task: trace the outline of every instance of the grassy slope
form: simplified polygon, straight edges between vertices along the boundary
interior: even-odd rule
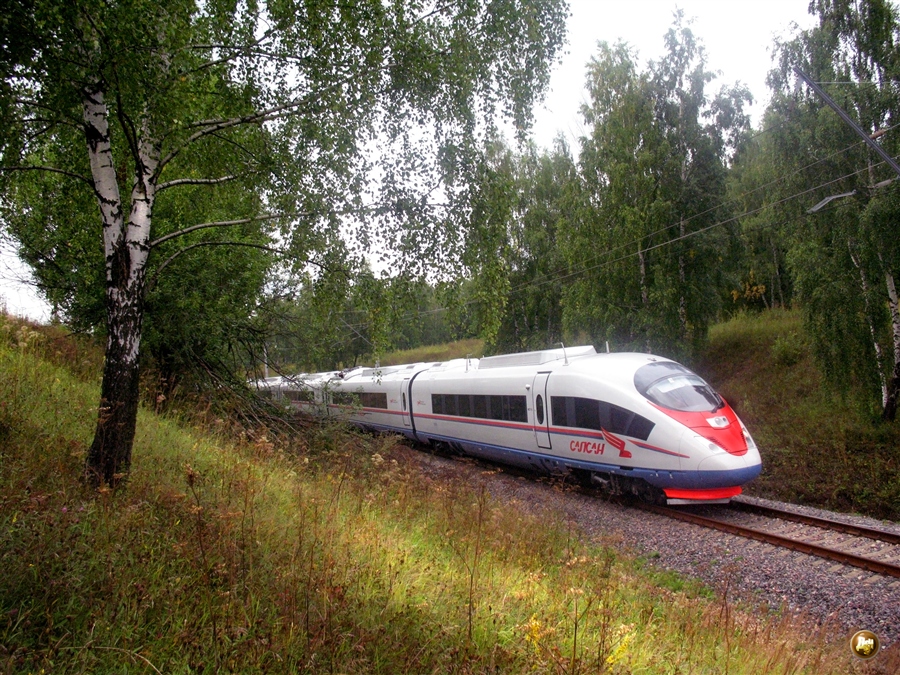
[[[262,433],[241,439],[191,429],[141,411],[131,479],[120,493],[87,491],[77,480],[96,415],[97,388],[42,356],[75,363],[37,337],[0,320],[0,633],[0,672],[128,673],[179,672],[530,673],[534,672],[805,673],[861,672],[841,640],[829,646],[797,624],[772,622],[737,611],[712,592],[682,590],[683,580],[650,572],[606,546],[584,542],[552,513],[537,521],[456,482],[423,477],[391,438],[361,438],[331,427],[315,427],[282,450]]]
[[[470,354],[473,358],[480,358],[483,354],[483,341],[476,339],[467,339],[441,345],[435,345],[393,352],[387,355],[380,360],[381,365],[396,365],[423,362],[438,362],[458,358],[463,358]]]
[[[761,449],[764,465],[763,475],[747,487],[748,493],[847,511],[856,511],[883,518],[900,519],[900,423],[888,425],[867,418],[857,406],[833,396],[823,386],[805,343],[800,317],[796,312],[774,311],[756,315],[742,316],[712,328],[708,348],[696,367],[735,408],[747,425]]]

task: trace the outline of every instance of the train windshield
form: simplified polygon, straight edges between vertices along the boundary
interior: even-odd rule
[[[658,405],[672,410],[690,412],[714,412],[722,407],[724,403],[720,396],[701,378],[682,365],[672,362],[653,362],[639,368],[635,374],[634,380],[637,390],[644,396]]]

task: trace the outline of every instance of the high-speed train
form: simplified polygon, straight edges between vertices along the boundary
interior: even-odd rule
[[[759,475],[762,466],[758,447],[734,411],[704,380],[683,365],[663,357],[637,353],[597,353],[591,345],[437,363],[421,363],[272,378],[256,383],[261,392],[311,414],[338,415],[366,429],[399,433],[414,441],[449,447],[467,455],[556,474],[574,473],[606,487],[614,494],[633,494],[649,501],[672,504],[721,503],[740,493],[743,484]]]

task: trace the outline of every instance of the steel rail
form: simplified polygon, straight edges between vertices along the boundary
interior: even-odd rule
[[[765,506],[737,500],[732,500],[729,505],[729,509],[753,513],[818,527],[856,536],[877,540],[896,545],[900,545],[900,534],[846,523],[826,518],[801,514],[775,507]]]
[[[840,563],[857,567],[876,573],[900,578],[900,566],[863,557],[850,553],[790,538],[749,527],[741,526],[715,519],[669,508],[646,504],[635,504],[640,508],[657,514],[729,533],[734,535],[757,540],[777,546],[836,561]]]

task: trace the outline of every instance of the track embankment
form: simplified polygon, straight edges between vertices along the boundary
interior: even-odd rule
[[[806,616],[840,637],[864,628],[876,632],[885,648],[900,641],[900,579],[802,552],[623,505],[594,494],[586,494],[554,482],[520,476],[465,459],[445,457],[409,450],[405,456],[431,478],[457,476],[474,485],[481,483],[496,498],[511,508],[533,513],[562,514],[577,530],[601,543],[612,544],[641,558],[653,566],[699,579],[720,593],[777,611]],[[742,497],[739,502],[750,506],[782,508],[799,515],[825,518],[855,527],[876,529],[900,537],[900,524],[828,512],[810,508]],[[866,538],[862,546],[886,549],[897,545]],[[753,515],[732,509],[731,518]],[[723,509],[715,509],[717,518],[721,518]]]
[[[784,507],[776,507],[737,501],[728,506],[704,507],[708,514],[701,514],[690,509],[643,505],[635,507],[668,517],[814,556],[891,577],[900,578],[900,535],[881,529],[845,523],[833,518],[799,514]]]

